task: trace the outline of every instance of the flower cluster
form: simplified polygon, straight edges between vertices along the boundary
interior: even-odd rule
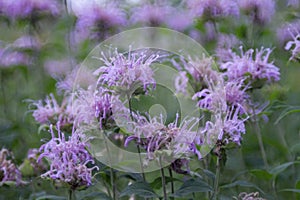
[[[10,158],[13,156],[11,152],[10,152],[6,149],[2,148],[0,152],[0,185],[6,184],[4,183],[7,182],[12,181],[17,183],[15,184],[20,184],[21,182],[21,173],[15,164],[14,164]]]
[[[143,89],[146,91],[148,86],[155,86],[154,72],[151,68],[152,63],[156,61],[159,57],[159,55],[152,54],[148,55],[146,51],[137,52],[133,52],[129,51],[128,55],[120,53],[116,51],[112,57],[108,58],[103,54],[101,60],[105,64],[93,73],[99,77],[97,83],[100,85],[105,85],[111,88],[111,87],[117,90],[122,91],[128,92],[137,89],[136,86],[141,83],[143,85]]]
[[[50,170],[40,176],[45,178],[49,178],[62,183],[67,183],[73,189],[75,189],[84,186],[88,186],[92,184],[92,170],[99,168],[96,166],[90,168],[89,163],[93,164],[94,161],[87,149],[87,142],[83,140],[80,133],[73,130],[72,135],[67,139],[64,134],[60,130],[58,125],[58,136],[55,136],[54,131],[51,124],[50,131],[52,136],[51,140],[41,146],[40,149],[41,154],[38,159],[38,161],[45,157],[49,161],[50,165]]]
[[[260,80],[266,80],[270,82],[273,81],[279,81],[280,75],[279,68],[272,63],[274,62],[269,62],[269,57],[272,51],[271,49],[267,48],[255,49],[257,50],[250,49],[244,53],[242,47],[240,49],[242,55],[238,55],[232,52],[232,60],[221,64],[219,69],[226,70],[225,74],[228,79],[231,80],[247,77],[248,76],[251,81]]]
[[[183,122],[179,124],[179,116],[177,113],[175,121],[167,125],[164,125],[163,118],[162,116],[158,117],[148,117],[149,119],[143,116],[138,116],[138,118],[134,124],[134,128],[133,132],[134,134],[128,137],[125,142],[125,146],[128,146],[128,143],[133,140],[143,147],[147,152],[147,156],[149,160],[157,159],[159,155],[159,152],[163,153],[164,152],[166,153],[165,157],[168,157],[174,160],[185,157],[188,158],[193,152],[193,144],[196,137],[197,131],[195,130],[199,120],[193,118],[184,120]]]
[[[52,16],[56,16],[60,14],[59,3],[55,0],[49,1],[29,0],[25,0],[5,1],[6,0],[2,1],[4,14],[10,17],[15,19],[19,18],[23,19],[28,18],[31,20],[35,17],[40,16],[45,13],[50,15]]]

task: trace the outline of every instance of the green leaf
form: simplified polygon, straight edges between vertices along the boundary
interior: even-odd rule
[[[296,189],[290,188],[292,189],[283,189],[278,192],[289,192],[300,193],[300,189]]]
[[[262,193],[264,194],[264,193],[259,187],[252,183],[244,180],[239,180],[237,181],[236,181],[232,183],[220,186],[221,189],[223,189],[235,187],[237,186],[246,187],[256,188],[258,190]]]
[[[156,189],[160,189],[162,186],[162,179],[163,178],[159,177],[157,178],[151,183],[150,184],[151,188]],[[165,177],[166,181],[166,184],[173,181],[181,181],[181,180],[174,178],[169,177]]]
[[[201,180],[197,179],[189,179],[188,181],[184,182],[182,186],[172,195],[169,196],[180,197],[185,197],[190,194],[192,193],[207,192],[211,191],[213,190],[211,186],[205,182]]]
[[[294,164],[299,163],[300,163],[300,162],[294,161],[296,162],[288,162],[281,165],[275,167],[268,172],[270,173],[274,176],[276,176],[287,169],[289,167]]]
[[[41,196],[35,199],[38,200],[49,200],[47,199],[56,200],[66,200],[66,197],[59,196],[53,195],[45,195]]]
[[[282,111],[282,112],[274,123],[274,124],[278,124],[283,118],[290,114],[300,112],[300,111],[299,107],[296,107],[292,106],[290,107],[289,107]]]
[[[159,197],[153,190],[148,183],[138,181],[140,182],[136,182],[128,186],[121,192],[119,197],[134,195],[137,195],[141,197],[147,197],[145,198],[155,197],[155,198]]]
[[[92,192],[92,193],[85,195],[82,197],[84,200],[99,200],[97,199],[106,200],[111,200],[111,199],[106,193],[100,192]]]
[[[272,179],[273,175],[272,177],[272,174],[265,170],[259,169],[254,169],[249,172],[254,175],[256,177],[262,180],[268,181]]]

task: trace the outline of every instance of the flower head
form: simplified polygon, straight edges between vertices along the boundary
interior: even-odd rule
[[[67,183],[73,189],[84,186],[90,186],[92,183],[92,171],[98,167],[90,167],[86,164],[90,163],[94,163],[93,159],[87,150],[87,142],[82,140],[81,135],[73,130],[72,134],[69,138],[65,138],[65,135],[60,130],[58,125],[58,136],[55,135],[52,125],[51,124],[50,131],[52,136],[51,140],[41,146],[40,149],[41,154],[38,159],[38,161],[45,157],[49,161],[50,165],[50,170],[40,176],[44,178],[49,178],[62,183]]]
[[[279,68],[272,63],[274,62],[269,62],[269,57],[272,51],[271,49],[262,47],[259,51],[257,48],[254,52],[253,48],[243,53],[241,46],[241,56],[233,53],[233,59],[220,65],[221,70],[226,70],[225,75],[229,80],[237,79],[249,76],[251,81],[260,80],[266,80],[270,82],[273,81],[279,81],[280,75]]]
[[[290,60],[296,59],[299,58],[300,50],[300,35],[299,31],[296,35],[294,34],[290,31],[291,34],[293,38],[293,40],[288,42],[285,47],[285,50],[290,50],[292,53],[292,57],[291,55]]]
[[[249,14],[252,20],[253,21],[259,24],[265,24],[270,22],[272,18],[275,13],[275,2],[272,0],[239,0],[239,4],[241,8]]]
[[[2,148],[0,152],[0,185],[1,185],[8,181],[13,181],[17,183],[15,184],[20,184],[21,182],[21,173],[19,170],[9,157],[13,157],[12,153],[7,150],[8,149]]]
[[[87,39],[88,38],[99,40],[102,40],[108,37],[110,33],[113,33],[114,29],[118,29],[120,27],[125,25],[126,21],[126,17],[125,12],[121,9],[115,4],[109,3],[102,5],[96,3],[92,3],[92,4],[84,6],[75,14],[77,17],[76,29],[75,34],[78,35],[77,38]]]
[[[239,15],[239,8],[237,3],[233,0],[189,0],[188,2],[188,6],[195,17],[201,17],[207,19],[214,19],[222,17],[233,16],[238,17]]]
[[[59,6],[58,2],[54,0],[50,1],[30,0],[16,0],[12,1],[9,1],[9,3],[7,3],[7,8],[6,15],[15,19],[16,18],[29,18],[33,16],[39,16],[43,13],[45,13],[49,14],[53,16],[57,16],[60,12]]]
[[[139,84],[143,84],[143,88],[146,92],[148,86],[155,85],[154,72],[151,68],[151,64],[158,59],[158,55],[153,54],[149,56],[144,51],[140,52],[133,52],[129,51],[128,55],[122,54],[116,51],[112,57],[108,58],[103,54],[101,60],[105,64],[99,68],[94,74],[99,77],[98,80],[98,85],[107,86],[110,88],[114,88],[120,91],[134,91]]]

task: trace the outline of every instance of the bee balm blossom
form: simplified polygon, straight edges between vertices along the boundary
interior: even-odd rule
[[[0,152],[0,186],[6,182],[9,181],[13,181],[17,183],[15,184],[20,184],[21,182],[21,173],[14,163],[12,162],[13,161],[7,158],[12,156],[12,154],[6,149],[2,148],[2,149]]]
[[[148,86],[155,85],[154,72],[151,68],[151,64],[157,60],[159,56],[154,54],[148,55],[144,51],[140,52],[133,52],[129,51],[128,55],[122,54],[117,52],[117,49],[113,56],[108,58],[103,54],[100,59],[105,64],[95,71],[94,74],[99,77],[98,80],[98,84],[107,86],[111,88],[115,88],[118,91],[123,91],[127,92],[138,88],[134,88],[139,84],[142,84],[145,91],[146,91]]]
[[[249,76],[251,81],[260,80],[266,80],[270,82],[273,81],[279,81],[280,75],[279,68],[272,63],[274,62],[269,62],[269,57],[272,51],[271,49],[267,48],[256,49],[255,52],[252,48],[244,53],[241,46],[241,55],[238,55],[232,52],[233,56],[232,60],[221,64],[220,67],[223,70],[225,70],[225,76],[230,80],[238,79]]]
[[[195,17],[201,17],[209,20],[218,18],[222,17],[233,16],[238,17],[239,15],[239,8],[237,3],[233,0],[188,0],[187,2],[188,6]]]
[[[292,53],[292,57],[291,55],[290,60],[297,59],[299,58],[300,52],[300,43],[299,38],[300,40],[300,34],[295,35],[291,33],[293,37],[293,40],[288,42],[287,43],[285,47],[285,50],[290,50]]]
[[[265,24],[270,22],[272,18],[275,13],[275,2],[272,0],[239,0],[239,4],[242,10],[243,10],[250,16],[253,21],[259,24]]]
[[[80,134],[74,131],[73,131],[71,136],[67,139],[63,133],[58,129],[58,136],[56,137],[51,124],[50,131],[52,136],[51,140],[41,146],[40,149],[41,154],[38,159],[38,161],[43,158],[45,158],[49,161],[50,165],[50,170],[40,176],[44,178],[49,178],[55,181],[68,184],[73,189],[84,186],[90,186],[92,183],[92,171],[98,168],[97,166],[91,167],[88,166],[88,163],[95,163],[91,156],[87,150],[87,144],[84,140],[83,142]]]

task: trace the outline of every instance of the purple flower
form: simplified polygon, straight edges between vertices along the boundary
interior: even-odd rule
[[[21,50],[39,50],[41,48],[41,44],[36,37],[25,35],[14,41],[15,42],[11,45],[15,48]]]
[[[191,11],[195,17],[201,17],[208,20],[213,20],[217,18],[231,16],[238,17],[239,15],[239,8],[237,3],[233,0],[188,0],[187,4]]]
[[[147,159],[151,160],[155,159],[160,152],[167,154],[164,156],[175,160],[179,158],[188,157],[193,154],[192,145],[196,136],[197,132],[194,130],[200,119],[195,119],[193,118],[184,120],[183,122],[179,124],[179,116],[177,113],[175,121],[167,125],[168,126],[164,125],[162,115],[160,118],[156,117],[151,118],[149,115],[149,120],[145,117],[140,116],[134,124],[133,135],[129,136],[125,141],[125,146],[127,146],[130,141],[134,140],[144,148],[147,152]]]
[[[300,3],[299,0],[288,0],[287,6],[289,6],[293,8],[298,8]]]
[[[262,47],[260,50],[256,49],[257,50],[250,49],[244,53],[241,46],[241,56],[234,53],[232,60],[221,64],[220,67],[222,70],[226,70],[225,75],[229,80],[239,79],[248,76],[252,81],[259,80],[266,80],[270,82],[273,81],[279,81],[280,75],[279,68],[272,63],[274,62],[269,62],[269,57],[272,51],[271,49]]]
[[[60,126],[65,126],[72,125],[74,120],[74,112],[72,106],[72,98],[68,97],[67,97],[62,101],[61,105],[59,105],[55,98],[53,94],[50,94],[44,101],[40,100],[36,102],[32,102],[34,103],[30,104],[36,108],[33,111],[33,116],[38,123],[42,124],[46,124],[59,122]]]
[[[269,23],[272,19],[272,18],[275,13],[275,2],[272,0],[239,0],[239,4],[241,8],[242,9],[251,17],[252,21],[257,23],[260,24],[264,24]]]
[[[181,93],[185,95],[187,94],[187,88],[188,80],[187,73],[185,71],[181,71],[175,79],[175,85],[176,93]]]
[[[298,34],[296,35],[291,32],[292,37],[293,35],[293,40],[288,42],[285,47],[285,50],[290,50],[292,53],[292,55],[289,60],[291,60],[295,59],[295,60],[299,58],[300,48],[300,33],[296,33]]]
[[[238,40],[235,35],[229,34],[231,35],[221,34],[220,34],[218,38],[216,51],[216,55],[219,61],[221,62],[225,62],[230,61],[233,57],[233,53],[231,49],[236,47],[241,44],[241,41]]]
[[[13,157],[13,154],[6,149],[4,148],[2,148],[0,152],[0,186],[4,184],[5,184],[5,182],[11,181],[16,182],[17,185],[21,183],[21,173],[17,167],[12,161],[9,157]]]
[[[173,8],[173,10],[169,15],[166,20],[166,23],[169,28],[174,29],[178,31],[183,31],[187,29],[193,25],[193,17],[189,11],[181,8]]]
[[[133,13],[131,19],[132,23],[140,23],[144,24],[148,26],[160,26],[166,24],[167,17],[169,16],[172,11],[172,7],[164,2],[160,4],[158,3],[153,4],[147,3],[139,7],[135,7],[132,11]]]
[[[58,125],[57,129],[58,135],[56,138],[53,128],[51,124],[50,131],[52,136],[51,140],[41,146],[40,149],[41,154],[38,159],[38,161],[45,157],[49,161],[50,165],[50,170],[40,176],[44,178],[49,178],[61,183],[67,183],[73,189],[84,186],[90,186],[92,183],[92,171],[99,168],[96,166],[90,167],[86,164],[90,163],[94,164],[94,161],[91,156],[87,150],[87,142],[83,140],[81,134],[73,130],[72,134],[67,140],[64,134],[60,130]]]
[[[98,40],[102,40],[108,37],[112,33],[113,33],[115,29],[118,29],[126,24],[126,17],[125,12],[116,5],[112,3],[108,3],[104,5],[96,4],[98,3],[94,3],[89,5],[81,7],[81,10],[79,10],[74,14],[78,17],[75,30],[76,37],[78,41],[89,38]]]
[[[108,58],[102,53],[102,58],[99,59],[105,64],[95,71],[94,74],[99,77],[98,80],[98,85],[107,86],[110,88],[114,88],[118,91],[123,91],[127,92],[130,91],[134,92],[138,85],[142,84],[145,91],[147,90],[148,86],[155,85],[154,73],[151,68],[151,64],[158,59],[159,56],[154,54],[148,55],[145,51],[139,52],[133,52],[129,51],[128,55],[122,54],[117,52],[117,49],[112,57]]]
[[[297,20],[281,25],[277,30],[277,38],[282,46],[284,46],[285,45],[287,41],[293,40],[295,35],[297,35],[300,31],[300,21],[298,20]]]
[[[29,149],[27,154],[27,158],[29,161],[31,166],[32,166],[35,173],[36,174],[40,174],[42,172],[46,171],[47,167],[45,163],[41,160],[38,160],[38,158],[40,154],[39,149],[33,148],[34,149]]]
[[[8,48],[2,49],[0,47],[0,66],[6,68],[16,66],[29,66],[33,64],[32,59],[31,57],[26,54],[22,52],[17,51],[13,51],[13,50]]]
[[[72,68],[77,65],[76,64],[75,61],[70,58],[66,58],[68,59],[56,60],[49,60],[45,61],[44,66],[44,68],[48,74],[55,78],[59,78],[64,77],[71,73],[72,73]]]
[[[102,130],[103,126],[103,125],[111,119],[112,115],[112,106],[113,98],[110,91],[104,88],[99,87],[96,91],[90,89],[88,90],[80,90],[74,103],[75,111],[76,114],[75,119],[76,123],[81,124],[90,124],[90,125],[96,122],[97,122]]]
[[[7,4],[6,10],[5,14],[10,17],[15,19],[16,18],[29,18],[33,16],[35,17],[45,13],[49,14],[53,16],[57,16],[60,12],[60,6],[57,1],[53,0],[49,1],[31,0],[13,0],[15,1],[10,1]]]
[[[221,113],[215,115],[214,120],[215,121],[207,121],[205,126],[201,131],[200,139],[197,140],[200,141],[204,140],[205,137],[208,143],[213,141],[216,139],[221,142],[227,144],[230,142],[237,143],[235,144],[240,145],[242,140],[242,134],[245,134],[246,131],[245,126],[245,122],[248,118],[249,117],[243,118],[239,117],[239,113],[241,113],[241,107],[237,107],[231,106],[232,107],[227,107],[226,112],[221,114]],[[200,155],[201,157],[200,151],[196,153]]]

